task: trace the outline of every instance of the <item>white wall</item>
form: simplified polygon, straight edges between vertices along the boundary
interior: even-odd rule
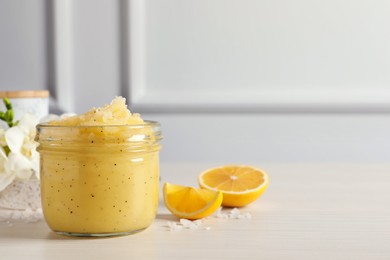
[[[31,0],[27,1],[21,0],[0,0],[0,90],[46,89],[48,87],[47,76],[46,32],[44,0]]]
[[[285,0],[209,0],[191,1],[169,0],[149,0],[145,1],[132,1],[130,16],[130,35],[138,39],[131,43],[130,62],[137,67],[132,76],[132,96],[135,107],[149,111],[169,111],[179,108],[188,111],[213,111],[217,110],[266,112],[271,111],[345,111],[390,110],[390,53],[386,50],[390,43],[390,35],[387,28],[390,23],[390,1],[373,1]]]
[[[275,162],[289,163],[294,162],[336,162],[341,163],[388,162],[390,147],[390,115],[386,114],[265,114],[252,113],[248,114],[145,114],[146,118],[158,120],[163,124],[164,135],[162,159],[168,161],[210,162],[215,164],[248,162],[252,163]]]
[[[164,134],[162,161],[204,161],[220,163],[239,162],[384,162],[388,160],[390,124],[390,54],[385,48],[390,45],[388,32],[390,4],[386,1],[289,1],[285,0],[273,1],[224,1],[134,0],[130,1],[90,0],[62,2],[55,0],[53,15],[57,42],[51,41],[55,48],[52,62],[57,68],[55,80],[50,81],[44,53],[47,27],[39,18],[45,12],[44,1],[1,1],[1,6],[20,5],[17,10],[29,7],[30,12],[23,16],[0,16],[0,36],[18,33],[22,38],[11,38],[7,44],[1,43],[0,54],[12,53],[16,58],[6,74],[0,74],[0,87],[12,83],[16,88],[20,86],[19,64],[38,64],[38,68],[26,66],[27,80],[32,89],[47,87],[48,81],[53,83],[60,102],[68,110],[79,112],[108,102],[116,95],[128,95],[133,110],[162,123]],[[34,41],[32,45],[23,45],[25,40]],[[18,52],[20,43],[26,56]],[[8,64],[0,59],[1,69]]]
[[[119,46],[119,10],[118,1],[102,0],[98,1],[92,0],[85,0],[81,1],[73,1],[73,6],[72,15],[74,28],[73,33],[74,40],[73,44],[74,52],[74,84],[76,92],[75,96],[75,110],[79,112],[87,110],[92,106],[97,106],[109,102],[115,95],[119,95],[120,91],[120,63],[119,59],[120,55]]]

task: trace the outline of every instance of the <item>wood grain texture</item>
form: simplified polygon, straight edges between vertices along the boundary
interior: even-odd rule
[[[3,97],[12,98],[45,98],[49,97],[49,91],[45,90],[26,90],[22,91],[0,91],[0,98],[5,98]]]
[[[192,230],[168,231],[167,221],[175,221],[174,217],[168,213],[161,201],[156,221],[148,229],[135,235],[103,239],[86,239],[62,237],[51,232],[43,221],[36,223],[13,223],[12,227],[4,223],[0,223],[0,243],[1,259],[128,259],[288,259],[390,259],[390,189],[390,165],[332,165],[328,164],[274,165],[255,165],[266,170],[270,176],[270,187],[257,202],[239,210],[251,213],[253,218],[249,220],[241,220],[212,218],[205,220],[204,227],[211,226],[211,230]],[[197,174],[208,167],[217,166],[209,164],[172,164],[161,165],[162,181],[168,181],[180,184],[195,185]]]

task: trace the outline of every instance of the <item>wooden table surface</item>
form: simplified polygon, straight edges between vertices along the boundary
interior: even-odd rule
[[[267,171],[270,176],[270,186],[263,196],[253,204],[239,210],[243,213],[249,212],[253,219],[222,219],[213,217],[204,221],[203,227],[210,227],[210,231],[205,229],[170,231],[166,222],[176,220],[165,208],[161,200],[157,217],[154,223],[144,231],[133,235],[111,238],[74,238],[59,236],[50,231],[44,221],[34,223],[12,222],[12,226],[4,222],[0,222],[0,259],[172,259],[333,259],[390,259],[390,165],[344,164],[275,164],[263,165],[253,164]],[[219,165],[203,164],[170,163],[161,165],[162,181],[188,185],[196,185],[196,175],[208,167]]]

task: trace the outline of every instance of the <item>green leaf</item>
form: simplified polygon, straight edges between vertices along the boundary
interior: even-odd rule
[[[12,123],[14,116],[13,110],[7,110],[5,114],[5,116],[7,120],[7,121]]]
[[[7,98],[3,98],[3,102],[7,109],[5,112],[1,112],[0,110],[0,120],[4,121],[9,125],[7,126],[11,127],[17,124],[18,123],[13,123],[14,115],[14,113],[12,109],[12,105],[9,99]]]
[[[9,99],[7,98],[3,98],[4,105],[6,106],[7,110],[12,110],[12,105]]]

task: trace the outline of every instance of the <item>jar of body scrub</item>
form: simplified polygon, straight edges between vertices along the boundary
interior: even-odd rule
[[[64,126],[45,124],[38,124],[36,140],[40,144],[38,148],[41,159],[40,171],[42,207],[45,219],[51,229],[60,234],[79,236],[107,236],[128,234],[140,231],[149,226],[155,218],[158,205],[159,183],[159,155],[161,134],[159,122],[146,121],[142,124],[131,125]]]
[[[160,123],[152,121],[144,121],[139,114],[133,114],[128,110],[123,97],[116,97],[110,104],[100,108],[95,108],[81,115],[61,119],[38,125],[35,141],[39,142],[38,151],[40,155],[40,172],[42,208],[45,219],[51,229],[60,234],[78,236],[108,236],[130,234],[143,230],[151,224],[155,218],[158,205],[159,183],[159,155],[161,135]]]

